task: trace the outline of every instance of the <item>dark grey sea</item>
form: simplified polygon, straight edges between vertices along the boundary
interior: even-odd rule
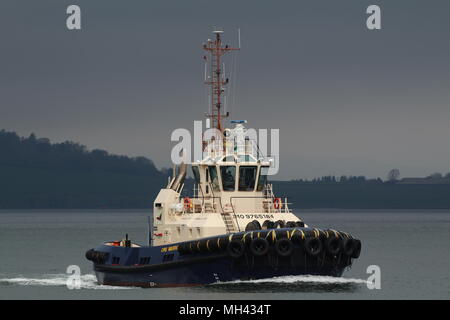
[[[297,214],[309,225],[321,228],[332,228],[349,232],[363,241],[362,255],[342,278],[303,276],[296,276],[253,281],[218,284],[192,288],[120,288],[97,285],[90,263],[84,258],[85,251],[106,240],[120,239],[127,232],[133,241],[144,244],[147,240],[147,218],[152,212],[144,210],[45,210],[23,211],[2,210],[0,216],[0,299],[296,299],[450,299],[450,211],[436,211],[386,210],[382,211],[360,210],[347,211],[339,210],[296,210]],[[68,277],[66,270],[69,265],[78,265],[82,272],[81,289],[69,289],[66,285]],[[369,275],[366,269],[372,265],[379,266],[381,273],[381,289],[368,289],[367,282]]]

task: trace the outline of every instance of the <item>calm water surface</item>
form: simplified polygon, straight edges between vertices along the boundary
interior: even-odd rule
[[[332,228],[349,232],[362,240],[363,247],[361,256],[343,278],[313,277],[288,277],[258,281],[214,285],[192,288],[155,288],[149,289],[97,286],[90,263],[84,258],[84,252],[105,240],[120,239],[127,232],[133,241],[145,244],[147,228],[146,221],[150,211],[138,210],[105,211],[99,210],[67,211],[2,211],[0,214],[0,299],[237,299],[446,299],[450,299],[450,211],[297,211],[299,216],[308,224],[322,228]],[[66,286],[66,268],[70,265],[79,265],[82,271],[82,290],[69,290]],[[378,265],[381,269],[381,290],[369,290],[365,284],[368,277],[366,270],[369,265]]]

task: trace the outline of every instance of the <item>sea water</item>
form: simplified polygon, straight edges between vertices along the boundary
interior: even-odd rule
[[[353,267],[345,272],[342,278],[315,276],[292,276],[250,281],[238,281],[191,288],[151,288],[147,289],[101,286],[97,284],[90,262],[85,259],[84,253],[104,241],[122,239],[126,232],[134,242],[145,244],[147,240],[147,217],[152,214],[149,210],[0,210],[0,299],[404,299],[450,299],[450,211],[420,210],[295,210],[296,214],[309,225],[321,228],[331,228],[348,232],[362,240],[362,256],[354,262]],[[81,267],[80,289],[68,289],[67,284],[68,276],[66,268],[72,264]],[[380,289],[369,289],[371,273],[367,273],[368,267],[374,265],[380,268]]]

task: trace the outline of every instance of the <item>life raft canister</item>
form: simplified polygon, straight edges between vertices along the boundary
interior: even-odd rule
[[[274,209],[279,210],[277,209],[281,209],[283,208],[283,204],[281,198],[277,197],[278,198],[275,198],[273,203],[274,205]]]
[[[189,210],[192,209],[193,205],[192,206],[192,201],[189,197],[185,197],[183,201],[185,210]]]

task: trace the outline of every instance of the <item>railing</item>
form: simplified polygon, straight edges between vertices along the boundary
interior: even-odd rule
[[[232,141],[225,141],[225,143],[220,139],[218,140],[211,140],[207,141],[206,151],[206,155],[214,159],[228,155],[237,155],[235,156],[244,155],[250,155],[257,159],[262,156],[263,156],[255,140],[246,140],[240,143]]]
[[[274,206],[275,202],[274,201],[275,198],[270,198],[262,196],[234,196],[230,197],[230,202],[232,206],[234,213],[235,211],[235,206],[233,203],[233,199],[264,199],[270,200],[272,201],[267,202],[268,206],[267,208],[268,212],[266,213],[282,213],[284,209],[284,213],[292,213],[290,209],[289,210],[289,205],[292,204],[287,201],[287,198],[284,198],[284,201],[281,200],[280,205],[281,203],[280,208],[276,209]],[[259,213],[259,211],[255,211],[254,213]],[[273,209],[274,211],[271,210]]]

